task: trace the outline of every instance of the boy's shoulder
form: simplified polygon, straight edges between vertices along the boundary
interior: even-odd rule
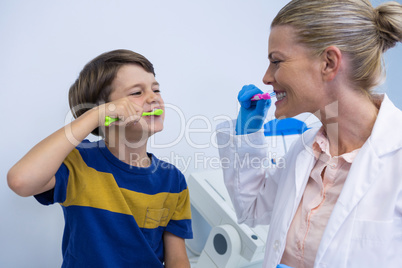
[[[87,140],[89,139],[84,139],[80,144],[76,146],[76,149],[80,151],[95,149],[99,148],[106,147],[104,140],[93,141]]]
[[[177,189],[178,193],[187,188],[187,183],[184,175],[179,168],[172,164],[166,161],[158,159],[157,157],[152,154],[149,154],[152,160],[151,166],[153,171],[153,177],[158,181],[163,180],[163,184],[167,187],[171,189]]]
[[[152,159],[152,163],[151,165],[154,169],[154,170],[158,172],[165,173],[176,174],[176,175],[184,178],[184,176],[180,169],[178,168],[173,164],[166,161],[160,159],[153,154],[152,153],[148,153],[149,157]]]
[[[174,165],[169,162],[166,161],[159,158],[152,153],[148,153],[148,155],[151,159],[153,163],[159,167],[168,169],[177,170],[179,171],[179,169]]]

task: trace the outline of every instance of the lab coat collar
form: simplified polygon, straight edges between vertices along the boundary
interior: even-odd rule
[[[399,149],[402,148],[402,139],[400,139],[402,127],[402,112],[391,102],[386,94],[381,95],[377,95],[376,98],[381,102],[381,106],[379,111],[378,116],[373,128],[369,141],[372,145],[375,152],[379,157]]]
[[[295,174],[294,179],[295,177],[296,195],[296,200],[299,200],[304,192],[304,189],[306,185],[308,178],[310,174],[309,170],[311,170],[314,165],[316,161],[313,147],[314,139],[318,132],[319,128],[315,129],[311,129],[303,133],[301,137],[301,141],[305,149],[298,155],[296,161]]]

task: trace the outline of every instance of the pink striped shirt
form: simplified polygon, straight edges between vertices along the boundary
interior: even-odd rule
[[[358,152],[358,149],[340,156],[331,157],[329,150],[329,142],[326,136],[325,129],[322,127],[316,135],[313,147],[317,162],[312,170],[299,206],[294,217],[287,235],[286,247],[283,255],[281,263],[292,267],[303,268],[313,267],[317,251],[323,234],[331,213],[340,194],[353,160]]]

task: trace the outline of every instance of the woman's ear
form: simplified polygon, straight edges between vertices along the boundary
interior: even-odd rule
[[[342,52],[335,46],[329,46],[329,47],[325,49],[321,56],[322,58],[322,74],[324,81],[331,81],[335,78],[339,71],[342,60]]]

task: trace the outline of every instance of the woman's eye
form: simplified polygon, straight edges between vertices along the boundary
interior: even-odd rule
[[[153,90],[154,93],[158,93],[162,92],[158,89]]]

